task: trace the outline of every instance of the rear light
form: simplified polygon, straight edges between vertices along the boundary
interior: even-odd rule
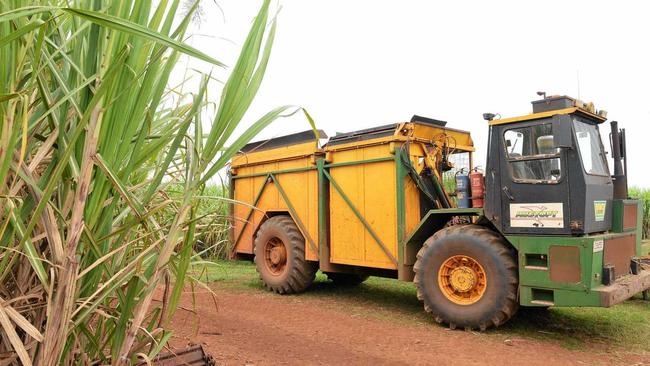
[[[615,268],[613,265],[607,264],[603,266],[603,272],[602,281],[603,285],[607,286],[612,284],[615,280]]]
[[[641,262],[638,257],[634,257],[631,261],[631,270],[632,274],[637,275],[641,272],[642,269]]]

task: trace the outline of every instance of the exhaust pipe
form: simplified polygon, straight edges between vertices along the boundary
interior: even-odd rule
[[[628,192],[626,172],[623,168],[622,158],[625,158],[627,164],[625,142],[625,131],[618,130],[618,122],[615,121],[610,122],[611,128],[611,132],[610,137],[611,141],[612,156],[614,163],[614,173],[612,176],[614,187],[614,199],[628,199]]]

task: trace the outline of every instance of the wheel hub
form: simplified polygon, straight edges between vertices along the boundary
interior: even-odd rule
[[[272,275],[281,275],[285,270],[287,263],[287,251],[286,247],[284,243],[280,238],[274,237],[269,240],[266,244],[264,248],[264,262],[266,267]]]
[[[462,266],[456,268],[451,271],[450,278],[450,284],[456,291],[461,292],[465,292],[469,291],[474,288],[477,282],[477,276],[475,272],[470,268],[466,266]]]
[[[283,246],[277,246],[279,247],[274,247],[271,251],[270,255],[270,259],[272,264],[277,265],[286,261],[286,251]]]
[[[449,300],[456,304],[463,305],[470,305],[480,300],[484,295],[487,285],[487,275],[480,263],[472,257],[465,255],[456,255],[449,258],[442,263],[438,272],[438,285],[443,295]]]

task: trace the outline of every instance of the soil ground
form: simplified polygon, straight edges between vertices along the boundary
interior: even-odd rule
[[[611,325],[607,328],[599,328],[601,322],[616,322],[598,315],[587,328],[571,321],[571,313],[524,313],[511,321],[514,325],[483,333],[448,329],[435,323],[422,311],[417,312],[417,299],[413,300],[410,288],[389,288],[398,281],[368,283],[352,289],[340,289],[320,276],[311,291],[302,295],[282,296],[264,292],[254,273],[254,266],[237,266],[225,269],[230,273],[226,278],[213,278],[210,286],[215,295],[200,289],[195,295],[186,293],[173,323],[174,335],[170,344],[176,348],[200,342],[219,364],[228,365],[525,365],[650,365],[650,354],[644,346],[625,347],[616,337],[629,330]],[[570,318],[558,327],[558,317]],[[599,334],[613,327],[612,334]],[[644,312],[650,305],[642,304]]]

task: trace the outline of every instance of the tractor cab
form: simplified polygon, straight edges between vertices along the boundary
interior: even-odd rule
[[[610,231],[612,224],[612,201],[614,197],[614,185],[608,167],[599,127],[606,119],[606,113],[580,101],[566,96],[553,96],[532,102],[533,114],[503,119],[489,119],[490,127],[486,173],[486,192],[485,215],[503,234],[580,235]]]

